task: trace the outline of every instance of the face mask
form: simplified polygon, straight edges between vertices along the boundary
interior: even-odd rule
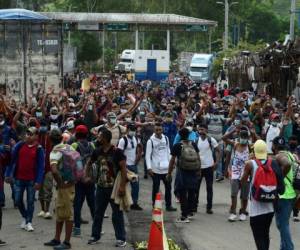
[[[3,125],[4,127],[5,122],[3,119],[0,123],[1,128]]]
[[[42,112],[36,112],[36,116],[37,118],[41,118],[43,116]]]
[[[39,130],[41,133],[46,133],[48,129],[48,127],[46,126],[41,126]]]
[[[239,140],[240,144],[244,145],[248,144],[248,139],[244,139],[240,138]]]
[[[126,122],[130,122],[131,120],[131,118],[130,117],[126,117],[125,120]]]
[[[89,105],[88,108],[89,111],[92,111],[93,109],[93,105]]]
[[[120,109],[120,111],[122,114],[127,112],[127,109]]]
[[[50,116],[51,120],[56,120],[58,117],[58,115],[55,115],[51,114]]]
[[[193,129],[193,127],[189,126],[187,127],[186,127],[189,131],[190,133]]]
[[[236,126],[240,125],[241,121],[239,120],[235,120],[234,123],[235,127]]]
[[[101,101],[103,104],[106,100],[106,97],[101,97]]]
[[[51,124],[50,129],[50,130],[57,129],[59,128],[57,124]]]
[[[273,122],[270,124],[274,127],[277,127],[278,123],[277,122]]]
[[[110,118],[110,123],[114,125],[115,124],[116,124],[117,119],[115,118]]]
[[[128,134],[130,137],[134,137],[136,134],[136,132],[134,131],[129,131]]]

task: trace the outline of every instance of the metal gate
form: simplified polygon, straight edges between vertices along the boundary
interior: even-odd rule
[[[29,96],[34,96],[39,88],[46,90],[51,86],[58,92],[61,87],[63,67],[63,57],[62,53],[63,49],[62,42],[62,27],[61,23],[54,22],[44,23],[34,23],[15,21],[8,21],[4,22],[0,22],[0,87],[5,94],[19,100],[27,102]]]

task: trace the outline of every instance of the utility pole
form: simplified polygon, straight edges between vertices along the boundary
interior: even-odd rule
[[[224,2],[217,2],[217,4],[219,4],[224,5],[225,9],[225,13],[224,28],[225,29],[224,36],[224,40],[223,49],[224,51],[228,49],[229,39],[229,10],[232,5],[238,4],[238,2],[235,2],[229,3],[228,0],[224,0]]]
[[[291,0],[291,4],[290,17],[290,40],[293,41],[294,41],[295,37],[295,22],[296,6],[296,0]]]
[[[224,2],[225,8],[225,21],[224,23],[225,27],[224,42],[224,51],[228,49],[228,36],[229,36],[228,32],[229,28],[228,29],[229,21],[229,5],[228,0],[225,0],[225,4]]]

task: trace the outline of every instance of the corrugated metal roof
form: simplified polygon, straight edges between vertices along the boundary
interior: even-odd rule
[[[140,14],[134,13],[86,13],[62,12],[40,12],[40,14],[47,16],[52,19],[56,20],[60,20],[66,22],[83,22],[94,23],[120,23],[143,24],[152,24],[183,25],[200,25],[217,26],[217,22],[215,21],[208,20],[191,17],[184,16],[173,14],[148,14],[144,13]]]
[[[49,20],[49,18],[47,16],[40,14],[39,13],[23,9],[1,9],[0,12],[0,20],[27,20],[36,21],[45,20]]]

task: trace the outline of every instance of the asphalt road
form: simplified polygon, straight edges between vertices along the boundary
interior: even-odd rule
[[[249,221],[230,223],[227,221],[230,197],[230,188],[227,180],[222,183],[214,183],[214,215],[207,215],[205,212],[205,182],[201,191],[201,202],[199,210],[193,221],[189,224],[176,224],[175,221],[179,215],[179,204],[173,202],[173,205],[177,207],[178,211],[173,213],[168,212],[164,212],[164,220],[167,237],[174,239],[183,249],[194,250],[241,250],[256,250],[250,227]],[[0,238],[8,242],[7,246],[0,248],[13,250],[20,249],[39,250],[52,249],[43,246],[43,243],[53,238],[55,224],[54,220],[47,220],[34,217],[33,224],[36,230],[31,233],[19,229],[19,225],[21,220],[18,210],[12,208],[12,204],[9,197],[10,191],[6,185],[6,192],[8,197],[6,207],[3,211],[3,227],[0,233]],[[131,243],[148,239],[151,220],[151,193],[152,183],[151,179],[145,180],[141,178],[140,193],[140,203],[145,209],[140,212],[132,211],[126,215],[126,224],[128,235],[128,246],[124,249],[133,249]],[[91,230],[91,219],[86,205],[84,205],[83,212],[83,218],[89,220],[90,224],[86,225],[82,225],[82,238],[72,238],[72,249],[79,250],[92,250],[97,249],[110,250],[115,249],[114,244],[115,239],[111,222],[111,218],[105,219],[103,229],[105,233],[101,240],[100,244],[93,246],[87,245]],[[291,222],[292,233],[295,245],[295,249],[300,249],[300,223]],[[273,220],[271,234],[271,250],[279,249],[279,234],[275,225],[275,220]],[[36,203],[35,216],[39,211],[39,204]],[[111,213],[110,207],[107,211],[110,216]],[[163,183],[160,189],[164,192]]]

